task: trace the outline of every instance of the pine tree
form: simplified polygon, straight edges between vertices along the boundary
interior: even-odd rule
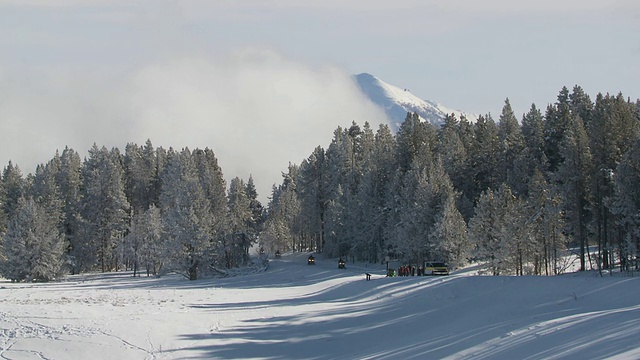
[[[636,140],[630,150],[626,152],[615,171],[615,191],[612,197],[612,212],[620,217],[619,221],[619,225],[623,230],[623,237],[620,242],[621,267],[627,271],[631,265],[630,259],[636,259],[640,253],[640,187],[637,185],[640,184],[640,140]]]
[[[283,182],[279,187],[273,186],[271,200],[268,205],[267,212],[267,219],[265,225],[265,229],[261,235],[260,240],[260,245],[273,253],[277,250],[282,252],[300,249],[308,247],[302,245],[302,238],[300,233],[302,228],[301,222],[301,203],[297,193],[298,167],[294,165],[289,165],[288,172],[283,174]]]
[[[63,275],[64,253],[64,239],[58,229],[57,219],[49,215],[46,207],[39,204],[32,199],[20,198],[9,222],[7,231],[3,238],[3,247],[5,251],[5,260],[0,264],[3,276],[14,281],[47,281],[59,279]]]
[[[152,204],[145,212],[134,215],[127,235],[128,239],[129,251],[132,255],[133,262],[134,276],[144,267],[146,271],[147,276],[160,274],[164,269],[164,264],[169,255],[169,250],[166,244],[166,238],[164,234],[160,209]]]
[[[265,220],[265,210],[262,204],[258,199],[258,194],[254,182],[253,177],[250,175],[246,185],[246,193],[249,199],[250,203],[249,207],[251,214],[251,218],[249,226],[250,230],[250,236],[252,241],[257,240],[258,235],[261,231]]]
[[[573,233],[580,245],[580,271],[586,270],[586,252],[588,244],[587,236],[588,210],[591,201],[590,184],[590,178],[593,171],[591,153],[589,147],[587,134],[579,117],[571,114],[560,149],[562,160],[555,176],[563,191],[564,207],[567,212],[568,223],[570,232]]]
[[[475,125],[476,150],[471,154],[472,168],[472,172],[475,182],[475,190],[473,195],[474,203],[476,203],[481,193],[487,189],[492,188],[497,188],[501,185],[499,174],[499,151],[498,128],[490,115],[485,117],[481,115]]]
[[[60,169],[56,176],[56,184],[60,191],[61,198],[63,203],[63,215],[62,232],[65,236],[66,254],[71,257],[78,252],[73,248],[79,245],[80,240],[79,236],[82,221],[81,216],[82,161],[77,152],[67,147],[66,146],[60,157]],[[74,275],[80,271],[75,262],[71,260],[71,271]]]
[[[310,248],[316,247],[320,252],[324,249],[325,243],[326,208],[329,201],[329,183],[330,179],[327,160],[325,152],[319,145],[308,158],[304,160],[296,172],[300,172],[298,177],[296,173],[291,173],[292,168],[290,166],[290,173],[288,178],[292,183],[284,190],[297,194],[300,204],[300,214],[303,226],[310,242],[315,242],[315,246],[311,245]],[[295,180],[292,176],[296,176]]]
[[[429,122],[421,122],[419,116],[415,113],[408,113],[404,121],[401,125],[396,135],[396,143],[397,147],[396,154],[396,160],[398,165],[399,171],[404,172],[409,171],[416,163],[423,168],[434,161],[434,155],[437,145],[437,132]]]
[[[620,242],[620,231],[617,227],[617,218],[612,212],[606,199],[613,196],[614,189],[613,174],[616,167],[621,161],[623,155],[628,152],[633,143],[640,137],[640,121],[638,121],[638,113],[633,103],[624,100],[621,94],[615,97],[608,95],[597,94],[596,103],[587,130],[593,155],[593,162],[595,171],[593,175],[592,190],[595,196],[594,212],[598,239],[599,251],[601,252],[602,268],[609,268],[613,259],[611,249],[616,238]]]
[[[529,227],[529,235],[531,239],[531,244],[534,248],[532,254],[533,274],[548,275],[557,274],[563,270],[560,261],[566,251],[567,241],[564,234],[565,226],[563,212],[560,205],[561,199],[558,193],[558,189],[547,182],[540,169],[536,169],[528,184],[528,192],[529,196],[526,203],[527,215],[528,219],[526,223]]]
[[[569,101],[569,92],[567,88],[563,86],[557,97],[557,102],[553,105],[548,105],[545,117],[545,153],[549,163],[549,171],[556,172],[562,160],[562,156],[560,152],[561,145],[564,138],[564,134],[569,125],[571,113],[571,109]]]
[[[443,164],[453,183],[455,188],[460,188],[464,186],[466,175],[468,162],[466,150],[459,136],[458,129],[458,122],[454,114],[446,115],[444,123],[440,129],[438,147],[438,155],[443,159]]]
[[[1,238],[4,234],[6,230],[7,222],[7,215],[4,208],[4,204],[6,203],[6,193],[4,187],[4,182],[2,179],[2,175],[0,172],[0,205],[1,203],[0,210],[0,236]],[[2,250],[0,247],[0,262],[2,259]]]
[[[150,140],[148,140],[144,148],[139,147],[132,143],[126,145],[124,158],[126,182],[126,190],[127,198],[132,208],[134,214],[146,211],[154,201],[153,186],[155,180],[156,166],[156,160]]]
[[[454,268],[462,266],[466,264],[470,256],[471,252],[470,244],[468,240],[467,226],[461,214],[457,209],[455,205],[455,196],[452,194],[445,199],[445,203],[441,213],[437,216],[431,236],[435,239],[431,241],[441,244],[441,248],[437,252],[442,254],[442,259]]]
[[[248,252],[252,242],[252,221],[253,215],[251,211],[251,201],[246,192],[246,185],[240,178],[236,177],[231,180],[228,195],[229,221],[228,225],[232,236],[232,243],[230,249],[225,255],[228,268],[244,265],[248,260]]]
[[[508,186],[503,184],[498,191],[488,190],[481,195],[476,210],[476,215],[469,221],[469,238],[475,249],[474,257],[486,263],[493,275],[502,275],[510,273],[523,274],[523,268],[525,261],[523,246],[527,240],[526,220],[524,215],[522,202],[513,194]]]
[[[18,166],[9,161],[8,165],[4,168],[2,176],[2,194],[1,196],[3,201],[1,205],[3,215],[0,220],[4,219],[5,222],[13,216],[18,206],[18,201],[24,195],[26,186],[26,181],[23,177],[22,173]],[[0,231],[7,226],[0,223]]]
[[[82,218],[83,228],[81,237],[77,237],[77,243],[84,242],[84,244],[76,244],[74,254],[80,263],[81,268],[92,268],[93,264],[87,262],[97,256],[101,271],[117,270],[122,259],[122,253],[118,253],[118,248],[123,251],[122,241],[128,225],[129,207],[124,190],[124,180],[122,163],[118,151],[109,152],[104,146],[100,149],[94,144],[83,167],[83,179]],[[93,254],[84,252],[93,252]]]
[[[498,127],[498,136],[500,156],[498,176],[498,183],[507,183],[511,189],[518,193],[522,193],[524,189],[521,173],[516,171],[516,163],[522,156],[522,152],[525,145],[523,136],[519,125],[511,106],[508,98],[507,98],[500,117],[500,121]]]

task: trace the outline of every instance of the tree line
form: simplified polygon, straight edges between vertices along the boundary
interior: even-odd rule
[[[315,251],[356,261],[381,262],[390,258],[417,264],[424,260],[447,262],[458,267],[471,261],[483,263],[490,274],[551,275],[565,271],[568,251],[577,252],[580,269],[635,269],[640,240],[640,104],[624,97],[598,94],[594,102],[578,85],[570,92],[565,86],[544,112],[533,105],[519,122],[507,98],[497,123],[490,115],[480,116],[475,124],[450,114],[438,128],[410,112],[395,134],[384,124],[374,131],[368,124],[337,128],[327,149],[319,146],[298,165],[290,164],[280,184],[274,185],[266,208],[258,201],[253,179],[234,178],[227,185],[212,149],[156,149],[149,139],[144,146],[129,143],[123,152],[94,145],[85,159],[68,147],[26,177],[12,161],[4,168],[0,180],[0,274],[13,281],[49,281],[70,273],[132,269],[134,273],[159,274],[174,270],[193,280],[221,269],[244,266],[249,261],[248,248],[256,242],[267,251]]]
[[[379,262],[390,258],[416,264],[424,260],[445,261],[456,267],[472,261],[482,262],[490,274],[549,275],[561,273],[569,266],[566,256],[572,251],[577,255],[580,270],[619,268],[623,270],[635,269],[640,240],[640,101],[633,102],[622,95],[598,94],[594,103],[581,87],[576,86],[570,91],[564,86],[554,102],[541,111],[535,104],[518,120],[507,98],[497,123],[490,115],[480,116],[476,123],[449,114],[438,128],[409,112],[395,135],[385,124],[374,131],[366,122],[362,127],[354,122],[347,128],[337,127],[328,148],[318,147],[298,165],[291,163],[280,185],[274,186],[261,239],[263,246],[272,250],[317,250],[331,257],[341,257],[359,261]]]
[[[192,280],[212,273],[218,268],[231,268],[245,265],[249,259],[249,247],[257,238],[264,212],[251,177],[247,181],[237,178],[231,180],[228,188],[213,151],[209,149],[181,150],[157,148],[148,140],[144,146],[128,144],[123,155],[118,149],[94,146],[88,152],[88,157],[82,160],[77,152],[67,147],[47,163],[37,166],[35,173],[23,176],[18,166],[10,162],[4,169],[0,183],[0,231],[3,240],[0,249],[0,271],[3,276],[14,281],[45,281],[57,279],[68,273],[132,269],[135,273],[160,274],[175,270]]]

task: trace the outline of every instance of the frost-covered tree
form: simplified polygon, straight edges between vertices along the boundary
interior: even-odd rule
[[[45,165],[38,165],[30,185],[29,195],[45,208],[50,217],[54,220],[62,232],[64,229],[63,223],[64,215],[64,205],[60,188],[56,180],[61,169],[61,160],[57,152],[55,157]]]
[[[211,205],[206,197],[205,192],[199,180],[195,162],[189,149],[184,149],[179,153],[169,150],[169,161],[162,178],[162,192],[160,198],[161,207],[163,218],[164,230],[170,240],[169,246],[173,259],[173,267],[190,280],[195,280],[205,275],[214,263],[214,243],[211,237],[212,219],[210,215],[210,209]]]
[[[640,140],[636,140],[633,146],[623,157],[621,162],[617,167],[615,171],[615,192],[612,198],[612,209],[613,213],[619,216],[619,225],[623,230],[623,237],[620,242],[620,257],[623,268],[628,270],[631,264],[630,260],[636,258],[640,253],[640,147]]]
[[[471,169],[471,174],[474,178],[475,184],[475,192],[473,198],[475,203],[482,192],[489,188],[498,188],[501,184],[499,181],[499,146],[498,129],[493,119],[489,115],[479,117],[475,125],[475,133],[476,147],[474,152],[470,154],[472,165]]]
[[[144,268],[148,277],[151,274],[155,275],[159,274],[163,271],[166,260],[170,255],[169,253],[170,249],[166,245],[167,238],[164,234],[161,214],[159,208],[152,204],[146,211],[142,213],[134,214],[127,237],[128,252],[131,256],[133,264],[134,276]]]
[[[229,246],[225,251],[225,256],[226,266],[229,268],[243,265],[248,261],[249,249],[252,244],[252,229],[253,215],[251,209],[251,200],[246,191],[247,187],[243,180],[237,177],[231,179],[228,194],[229,219],[228,225],[231,235],[231,240]]]
[[[60,168],[56,175],[56,183],[59,189],[61,198],[63,203],[63,214],[62,233],[65,235],[67,255],[71,256],[74,252],[74,246],[78,245],[78,238],[81,220],[81,195],[82,179],[81,175],[82,171],[82,161],[78,153],[72,149],[65,147],[60,157]],[[72,265],[71,270],[74,274],[80,270]]]
[[[383,259],[386,255],[383,238],[383,230],[387,220],[388,210],[386,206],[386,194],[389,190],[389,185],[396,168],[394,157],[395,142],[388,126],[381,124],[373,140],[371,152],[365,157],[363,167],[365,172],[355,198],[357,205],[352,214],[355,229],[352,247],[353,255],[359,260],[374,262]]]
[[[273,186],[271,198],[267,208],[267,219],[265,223],[265,228],[260,237],[260,246],[264,248],[271,253],[278,251],[282,252],[305,248],[301,243],[301,239],[298,233],[301,228],[300,219],[301,205],[296,191],[297,167],[291,164],[287,173],[283,174],[283,182],[279,187]]]
[[[433,242],[440,245],[436,252],[441,254],[443,260],[455,268],[467,264],[469,258],[471,253],[471,247],[468,239],[467,226],[461,214],[457,209],[455,203],[455,196],[449,194],[446,198],[442,212],[436,216],[436,222],[432,233],[430,234]]]
[[[222,170],[212,149],[206,148],[204,149],[195,149],[192,154],[194,165],[196,170],[195,174],[201,187],[208,206],[208,213],[206,217],[206,222],[207,228],[203,229],[213,245],[214,259],[214,263],[219,265],[224,263],[225,261],[221,256],[229,238],[228,215],[228,202],[226,190],[227,186],[223,176]]]
[[[122,250],[122,241],[129,222],[129,205],[124,192],[124,180],[122,163],[119,153],[115,150],[110,152],[106,147],[99,148],[94,144],[83,167],[83,188],[81,209],[82,225],[81,235],[76,238],[76,246],[74,246],[76,261],[81,263],[80,268],[91,268],[95,265],[89,262],[95,257],[102,272],[117,269],[122,256],[118,249]]]
[[[540,169],[536,169],[528,184],[528,197],[526,203],[526,208],[529,244],[532,248],[528,255],[533,266],[533,274],[540,275],[553,275],[563,272],[564,266],[562,259],[566,253],[568,242],[564,233],[564,218],[558,189],[547,182]]]
[[[624,155],[628,153],[635,142],[640,136],[640,115],[634,103],[625,100],[621,94],[614,96],[598,94],[596,100],[595,108],[591,113],[591,119],[586,129],[590,139],[590,145],[593,156],[594,172],[592,178],[592,191],[594,195],[594,216],[596,231],[602,262],[601,267],[608,268],[614,262],[612,250],[616,242],[620,244],[621,237],[619,235],[622,231],[617,227],[619,213],[613,214],[607,199],[612,197],[614,193],[614,177],[616,167],[620,164]]]
[[[459,135],[458,122],[454,114],[446,116],[443,124],[439,131],[438,154],[441,158],[443,162],[443,166],[446,168],[450,178],[456,188],[460,188],[464,186],[466,175],[468,171],[467,166],[469,164],[466,149]]]
[[[523,181],[527,177],[522,177],[520,172],[516,171],[515,165],[521,157],[525,145],[522,133],[516,117],[513,111],[508,98],[507,98],[503,107],[498,126],[499,156],[499,164],[498,174],[499,178],[498,182],[501,183],[505,182],[514,190],[518,193],[522,193],[524,188]]]
[[[302,161],[300,167],[295,169],[295,173],[291,173],[292,168],[289,169],[290,173],[284,179],[292,182],[286,185],[283,191],[287,192],[287,197],[292,191],[296,194],[299,201],[301,222],[300,225],[305,228],[304,232],[309,242],[315,243],[315,246],[310,244],[309,248],[316,248],[321,251],[324,249],[325,243],[326,208],[329,201],[329,195],[328,190],[330,180],[327,161],[324,150],[319,145],[308,158]]]
[[[588,244],[587,224],[589,215],[588,210],[592,199],[590,191],[590,178],[593,174],[592,157],[589,146],[589,141],[581,119],[577,116],[570,115],[562,143],[558,151],[563,161],[558,165],[558,170],[555,175],[557,183],[561,184],[562,194],[564,201],[564,208],[567,213],[567,220],[568,230],[574,235],[580,246],[580,271],[586,270],[586,252]]]
[[[560,153],[560,149],[564,136],[566,130],[569,125],[571,113],[571,109],[569,101],[569,92],[567,88],[563,86],[557,97],[557,103],[548,105],[545,114],[545,153],[549,163],[549,171],[556,172],[562,160],[562,156]]]
[[[156,200],[154,194],[154,185],[156,173],[156,159],[151,142],[148,139],[145,147],[140,147],[132,143],[126,144],[124,160],[125,168],[126,187],[125,187],[127,198],[130,204],[134,214],[146,211],[151,204],[155,204]]]
[[[265,218],[265,210],[262,204],[258,199],[258,195],[254,181],[252,176],[250,175],[246,185],[246,193],[248,197],[250,202],[249,207],[251,214],[251,219],[249,224],[251,240],[255,241],[263,226]]]
[[[4,169],[1,179],[2,181],[2,186],[0,190],[2,190],[2,195],[0,195],[2,214],[0,218],[0,231],[6,228],[6,222],[14,213],[18,206],[18,201],[24,194],[27,183],[26,182],[19,167],[13,164],[10,160],[8,164]]]
[[[502,185],[498,191],[488,190],[482,194],[476,209],[476,215],[469,221],[469,238],[475,248],[474,257],[486,264],[493,275],[502,275],[510,273],[522,274],[522,269],[524,262],[523,245],[527,240],[526,220],[522,202],[515,197],[507,185]]]
[[[429,122],[422,122],[416,113],[408,113],[404,121],[401,125],[396,135],[396,159],[398,166],[400,172],[405,172],[410,170],[416,164],[423,168],[433,162],[435,153],[437,146],[437,132]]]
[[[58,219],[47,212],[47,207],[41,205],[31,198],[20,198],[9,222],[6,234],[4,235],[2,244],[5,251],[5,259],[0,263],[3,276],[14,281],[47,281],[59,279],[63,275],[64,256],[64,238],[58,230]]]

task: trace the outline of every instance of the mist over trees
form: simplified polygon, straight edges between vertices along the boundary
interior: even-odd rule
[[[299,164],[290,164],[280,184],[274,184],[266,208],[259,202],[253,179],[233,178],[227,185],[212,149],[166,149],[153,146],[150,140],[141,146],[131,143],[123,151],[93,145],[85,159],[68,147],[26,176],[10,161],[0,177],[0,275],[15,281],[50,281],[69,273],[128,270],[149,275],[176,271],[193,280],[226,269],[245,266],[249,261],[249,248],[256,243],[268,253],[291,251],[318,251],[329,257],[378,263],[390,258],[416,264],[424,260],[443,261],[459,267],[473,260],[484,264],[488,274],[553,275],[566,270],[565,254],[576,248],[581,269],[636,269],[640,238],[640,101],[632,102],[621,95],[597,95],[594,103],[578,85],[570,91],[563,87],[554,103],[541,110],[535,104],[518,120],[507,98],[497,123],[490,115],[480,116],[476,123],[449,114],[439,128],[420,120],[416,114],[408,114],[395,135],[385,124],[373,129],[366,123],[337,128],[327,148],[319,146]]]

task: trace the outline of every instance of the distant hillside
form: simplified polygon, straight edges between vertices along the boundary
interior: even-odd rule
[[[428,121],[435,125],[441,125],[446,115],[453,113],[459,118],[464,114],[469,121],[474,122],[477,120],[477,116],[448,108],[435,102],[421,99],[407,90],[391,85],[368,73],[362,73],[354,76],[356,82],[364,94],[373,102],[383,108],[387,115],[391,120],[394,130],[397,130],[399,126],[405,118],[408,112],[416,112],[424,121]]]

